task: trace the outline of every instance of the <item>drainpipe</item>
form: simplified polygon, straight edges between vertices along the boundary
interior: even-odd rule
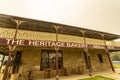
[[[89,76],[92,76],[91,65],[89,58],[90,54],[89,56],[87,45],[86,47],[87,44],[86,43],[85,31],[86,32],[85,30],[80,30],[81,34],[82,32],[84,44],[85,45],[84,50],[85,54],[86,52],[87,59],[86,57],[87,61],[87,65],[89,74]]]
[[[15,49],[17,46],[15,45],[11,45],[11,44],[7,47],[9,47],[9,53],[7,62],[5,68],[2,80],[6,80],[8,75],[8,70],[11,62],[12,54]],[[14,36],[12,40],[15,40],[17,36],[19,25],[20,27],[20,23],[21,24],[25,21],[16,20],[12,20],[15,21],[16,25],[16,28]]]
[[[56,61],[56,80],[59,80],[58,69],[58,55],[59,47],[55,46],[55,53],[56,51],[55,56],[56,56],[55,61],[56,59],[55,63]],[[54,27],[56,31],[56,44],[58,41],[58,32],[59,26],[54,26]]]
[[[4,54],[3,56],[0,67],[0,72],[3,64],[3,63],[5,56]]]
[[[109,54],[109,50],[107,46],[105,38],[105,34],[99,33],[101,36],[103,40],[105,48],[106,53],[108,58],[113,72],[115,73],[114,67],[113,66],[112,61]]]

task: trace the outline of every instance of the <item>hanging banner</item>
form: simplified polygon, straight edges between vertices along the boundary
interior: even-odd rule
[[[97,45],[87,44],[87,45],[79,43],[64,42],[58,42],[60,41],[57,42],[53,41],[49,41],[35,40],[30,40],[16,39],[17,40],[8,39],[0,38],[0,45],[11,45],[26,46],[40,46],[53,47],[57,46],[58,47],[64,47],[79,48],[84,48],[85,47],[91,49],[105,49],[105,46],[101,45]],[[108,46],[108,49],[113,50],[120,50],[120,47]]]

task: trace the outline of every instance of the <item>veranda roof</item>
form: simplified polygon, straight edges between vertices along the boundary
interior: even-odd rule
[[[97,31],[83,28],[73,26],[61,24],[57,23],[49,22],[38,20],[31,19],[25,18],[14,16],[2,14],[0,14],[0,27],[7,28],[16,28],[16,26],[15,22],[14,22],[11,20],[17,19],[21,20],[26,21],[26,22],[20,25],[19,29],[25,30],[38,31],[46,32],[55,33],[55,29],[54,29],[53,25],[60,26],[60,28],[58,32],[58,33],[63,34],[73,35],[78,36],[82,36],[82,33],[80,31],[81,29],[86,31],[85,36],[89,38],[102,39],[102,38],[99,33],[101,33],[105,34],[105,39],[108,40],[112,40],[120,38],[120,35],[113,34],[104,32]]]

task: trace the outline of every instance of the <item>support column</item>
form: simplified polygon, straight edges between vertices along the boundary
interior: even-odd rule
[[[112,61],[109,54],[109,50],[107,46],[105,38],[105,34],[100,33],[101,36],[103,40],[105,48],[106,53],[109,60],[110,64],[111,67],[113,72],[115,73],[114,67],[113,66]]]
[[[0,72],[3,64],[3,63],[5,56],[4,54],[3,56],[0,67]]]
[[[90,76],[92,76],[91,65],[89,57],[90,56],[88,52],[88,49],[86,45],[87,45],[86,42],[85,34],[85,30],[80,30],[81,34],[82,32],[84,44],[85,45],[84,50],[84,51],[86,54],[87,64],[89,75]]]
[[[9,48],[9,53],[7,62],[5,67],[4,74],[2,80],[6,80],[8,75],[8,70],[11,62],[12,54],[14,50],[17,46],[15,45],[11,45],[10,43]],[[20,23],[21,24],[25,21],[16,20],[12,20],[16,22],[16,28],[14,36],[12,40],[15,40],[17,36],[19,25],[20,27]]]
[[[56,54],[55,52],[56,59],[55,57],[56,67],[56,80],[59,80],[58,69],[58,55],[59,47],[56,46],[55,49]],[[54,26],[54,27],[56,31],[56,44],[58,41],[58,32],[59,26]]]

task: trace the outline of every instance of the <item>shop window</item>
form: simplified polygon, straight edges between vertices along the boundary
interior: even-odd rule
[[[56,54],[55,50],[42,50],[41,55],[41,65],[40,70],[49,69],[55,69],[55,52]],[[63,65],[62,58],[62,51],[58,51],[58,67],[59,69],[62,68],[62,63]]]
[[[97,55],[100,63],[103,63],[103,59],[101,54],[99,54]]]

